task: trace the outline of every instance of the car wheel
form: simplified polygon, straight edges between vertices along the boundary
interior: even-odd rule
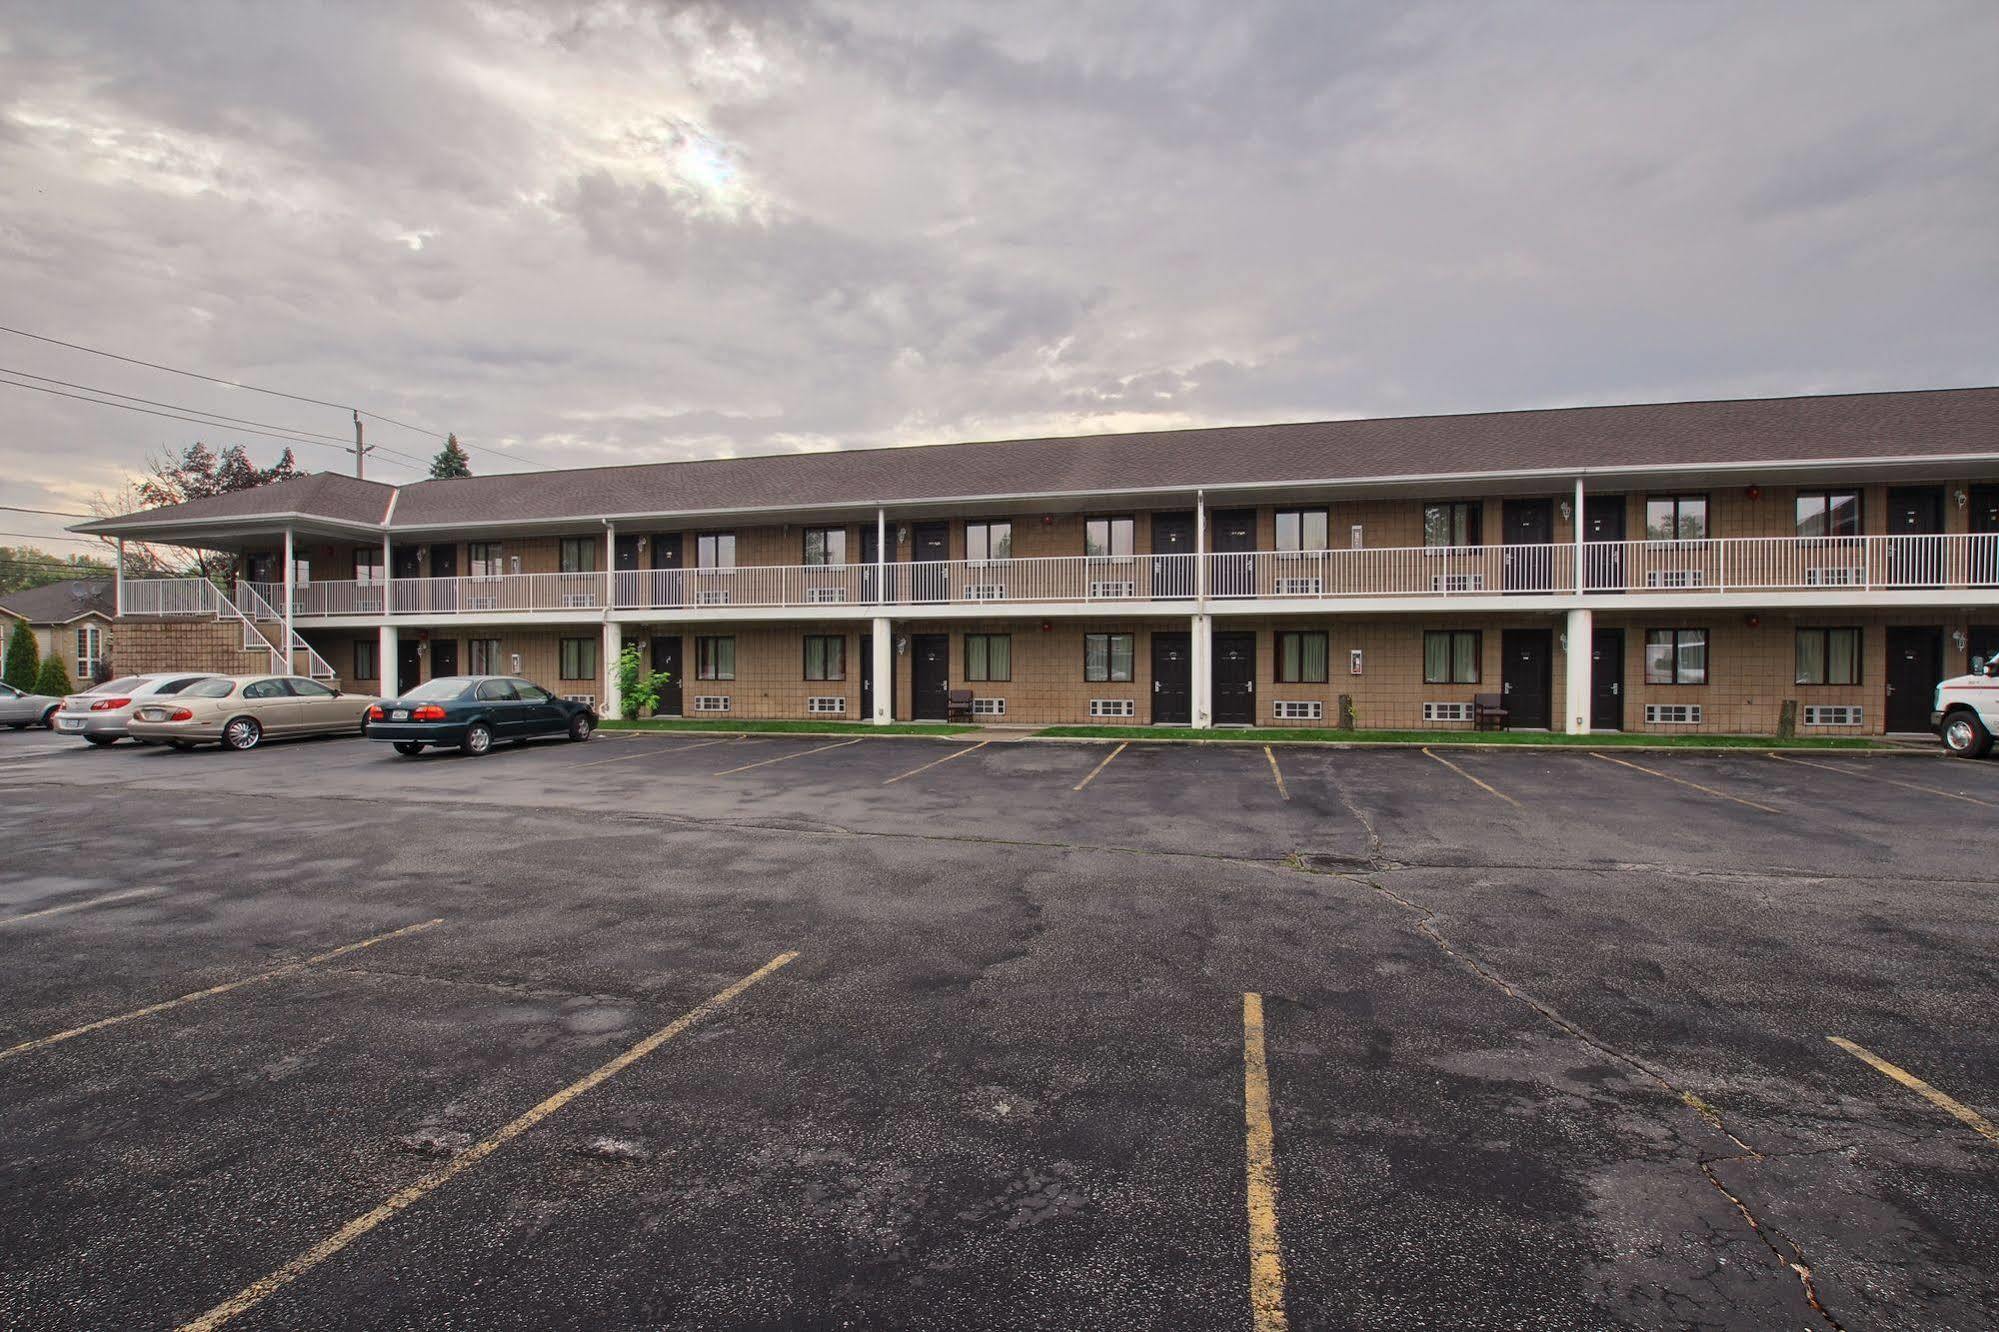
[[[594,729],[594,725],[590,717],[586,714],[580,714],[571,720],[567,733],[568,737],[571,741],[583,741],[589,739]]]
[[[107,747],[116,743],[117,737],[113,736],[89,735],[84,738],[92,745],[99,747]]]
[[[414,756],[422,752],[424,744],[420,742],[406,741],[397,741],[392,744],[396,752],[405,756]]]
[[[54,730],[54,720],[60,704],[49,708],[41,717],[39,723],[43,729]]]
[[[171,740],[167,742],[170,747],[177,751],[184,752],[191,751],[194,747],[191,742],[183,740]]]
[[[1943,724],[1942,738],[1946,750],[1955,756],[1974,759],[1983,757],[1992,749],[1993,739],[1976,714],[1967,709],[1960,709],[1947,714]]]
[[[238,717],[227,723],[222,734],[222,742],[225,747],[239,752],[256,748],[262,737],[261,724],[253,717]]]
[[[493,739],[491,728],[483,723],[473,723],[467,729],[460,747],[462,752],[471,756],[485,755],[490,749]]]
[[[9,728],[15,730],[24,730],[28,728],[29,723],[25,722],[9,723]]]

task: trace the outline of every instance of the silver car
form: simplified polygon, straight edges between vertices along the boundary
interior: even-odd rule
[[[62,700],[53,697],[23,692],[8,685],[0,684],[0,725],[6,725],[18,730],[34,725],[48,727]]]
[[[126,735],[128,724],[140,706],[149,700],[177,694],[198,681],[212,677],[212,673],[177,672],[148,674],[117,678],[65,698],[52,720],[51,729],[60,734],[79,736],[96,746],[110,746]]]

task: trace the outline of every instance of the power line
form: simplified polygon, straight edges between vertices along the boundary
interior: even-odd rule
[[[0,378],[0,384],[120,409],[246,434],[258,435],[287,442],[349,451],[349,446],[336,445],[298,435],[224,424],[191,416],[123,403],[4,378]],[[400,453],[392,453],[419,468],[427,468],[429,464]]]
[[[260,428],[278,430],[321,439],[347,447],[345,437],[306,429],[239,418],[184,405],[158,401],[121,393],[95,386],[65,381],[0,365],[0,373],[143,404],[213,417],[218,421]]]
[[[66,511],[58,511],[0,504],[0,510],[39,515],[84,518],[94,518],[96,514]]]
[[[193,378],[220,385],[340,410],[359,411],[361,415],[435,439],[442,439],[447,432],[431,430],[347,404],[335,403],[157,363],[6,326],[0,326],[2,332],[157,370]],[[466,443],[465,447],[546,468],[552,465],[505,451]]]
[[[62,541],[93,545],[101,544],[100,538],[79,536],[33,534],[21,532],[0,532],[0,536],[35,541]]]

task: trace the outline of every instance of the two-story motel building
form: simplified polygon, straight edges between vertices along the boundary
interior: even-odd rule
[[[1322,422],[725,459],[385,484],[326,474],[77,526],[81,531],[232,553],[234,584],[120,578],[112,656],[117,668],[271,669],[291,642],[294,669],[381,693],[450,673],[520,673],[616,713],[615,655],[633,640],[671,680],[661,712],[715,718],[941,719],[948,690],[971,690],[979,717],[1011,723],[1422,728],[1468,725],[1475,695],[1502,694],[1514,728],[1844,734],[1925,729],[1933,682],[1999,650],[1999,389],[1984,388]]]

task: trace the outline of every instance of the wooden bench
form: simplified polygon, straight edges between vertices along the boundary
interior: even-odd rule
[[[947,723],[961,720],[968,723],[973,720],[973,705],[974,695],[972,690],[948,690],[947,695]]]
[[[1474,696],[1473,703],[1475,730],[1507,730],[1508,713],[1501,694],[1483,693]]]

